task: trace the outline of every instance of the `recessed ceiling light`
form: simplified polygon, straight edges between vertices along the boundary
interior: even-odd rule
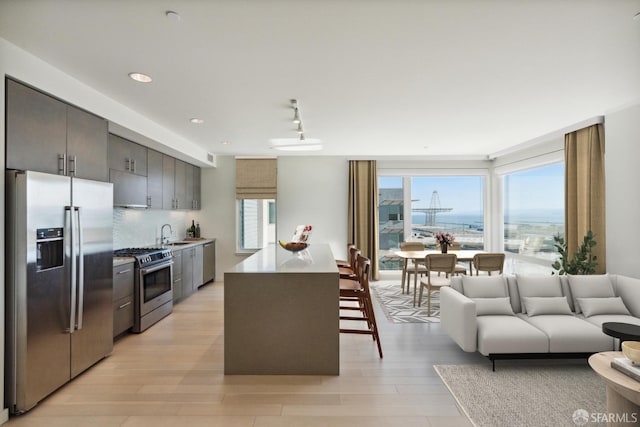
[[[143,73],[133,72],[132,72],[128,74],[130,78],[138,82],[145,83],[147,83],[152,82],[152,78],[150,76]]]
[[[232,144],[228,141],[222,141],[221,144],[224,145],[229,145]]]
[[[204,123],[204,120],[199,118],[191,118],[190,121],[191,123],[196,124],[200,124]]]

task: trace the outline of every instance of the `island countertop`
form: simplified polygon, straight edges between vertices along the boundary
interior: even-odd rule
[[[264,248],[225,272],[224,285],[224,373],[234,375],[339,375],[339,272],[329,244],[312,244],[304,251],[292,253],[274,245]]]
[[[272,244],[257,252],[233,267],[227,272],[232,273],[338,273],[338,269],[332,252],[328,244],[309,245],[307,249],[295,253],[288,251],[277,245]]]

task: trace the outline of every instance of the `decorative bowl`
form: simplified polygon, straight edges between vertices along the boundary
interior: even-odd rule
[[[278,241],[278,242],[282,248],[291,252],[298,252],[305,249],[309,246],[309,244],[304,242],[288,242]]]
[[[622,351],[625,357],[635,364],[640,364],[640,342],[636,341],[624,341],[621,346],[622,347]]]

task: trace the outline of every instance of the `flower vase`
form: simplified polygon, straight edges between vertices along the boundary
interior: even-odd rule
[[[441,253],[446,254],[448,249],[448,244],[446,243],[441,243]]]

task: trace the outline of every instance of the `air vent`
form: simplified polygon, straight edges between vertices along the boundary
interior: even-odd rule
[[[208,152],[207,153],[207,162],[211,164],[215,167],[216,165],[216,158],[215,154]]]

